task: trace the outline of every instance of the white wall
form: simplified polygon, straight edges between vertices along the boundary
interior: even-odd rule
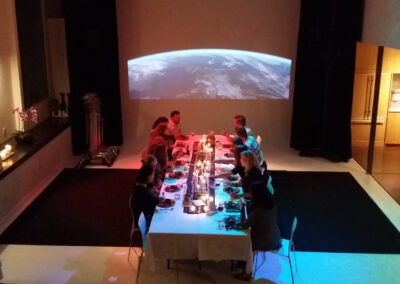
[[[201,0],[197,1],[177,0],[118,0],[117,5],[117,12],[119,47],[120,82],[124,138],[125,142],[135,140],[138,147],[144,146],[153,120],[160,115],[169,116],[170,110],[177,109],[181,111],[183,131],[187,133],[192,132],[202,133],[211,129],[217,131],[225,130],[233,131],[232,121],[235,114],[241,113],[247,117],[249,126],[257,133],[263,136],[265,142],[289,144],[291,121],[293,88],[300,8],[300,0],[217,0]],[[155,53],[192,48],[226,48],[247,50],[277,55],[292,59],[292,80],[289,100],[181,100],[141,101],[129,99],[127,64],[128,59]]]
[[[362,41],[368,43],[380,45],[388,47],[400,48],[400,0],[365,0],[364,21],[363,26]]]
[[[11,111],[13,108],[21,106],[21,93],[19,71],[19,60],[17,42],[16,21],[15,17],[14,0],[1,0],[0,3],[0,143],[8,138],[13,134],[17,127],[17,116],[12,114]]]

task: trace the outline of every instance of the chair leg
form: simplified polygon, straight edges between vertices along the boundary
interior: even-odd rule
[[[297,261],[295,251],[295,247],[293,242],[292,244],[293,248],[292,252],[293,250],[294,261],[295,259],[295,263],[296,273],[298,269],[297,266]]]
[[[138,284],[139,274],[141,263],[143,255],[143,250],[140,256],[139,255],[139,260],[137,272],[136,282],[134,283]]]
[[[252,278],[256,277],[255,276],[257,264],[258,259],[257,256],[257,251],[253,251],[253,263],[252,274]]]
[[[294,278],[292,268],[292,266],[291,261],[289,256],[290,271],[291,273],[292,283],[294,284]]]

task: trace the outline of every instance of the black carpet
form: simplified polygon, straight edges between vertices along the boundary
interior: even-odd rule
[[[302,251],[375,253],[400,253],[400,234],[349,173],[317,172],[295,172],[273,171],[272,175],[279,212],[278,216],[282,237],[288,238],[293,217],[298,216],[298,227],[295,234],[296,249]],[[49,186],[17,219],[0,237],[0,243],[7,244],[75,245],[100,246],[128,246],[132,219],[128,205],[128,201],[138,170],[98,169],[65,169]],[[134,246],[141,246],[140,236],[134,236]]]
[[[137,174],[137,170],[109,169],[64,169],[60,174],[44,191],[16,220],[0,237],[0,243],[5,244],[62,245],[87,246],[129,246],[129,237],[132,221],[131,214],[128,206],[128,202]],[[140,239],[134,245],[140,245]]]
[[[296,249],[303,251],[335,252],[372,253],[400,253],[400,234],[353,177],[350,173],[340,172],[296,172],[274,171],[272,175],[278,209],[278,220],[283,238],[289,238],[291,223],[295,215],[298,219],[298,225],[294,238]]]

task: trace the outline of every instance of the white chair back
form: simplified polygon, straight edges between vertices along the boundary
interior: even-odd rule
[[[139,217],[138,224],[139,229],[140,229],[142,237],[142,249],[143,251],[146,247],[147,233],[147,226],[145,217],[143,213],[141,213]]]
[[[259,145],[261,145],[262,139],[260,135],[257,135],[256,140]]]

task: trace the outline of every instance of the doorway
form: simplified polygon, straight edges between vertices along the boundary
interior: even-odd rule
[[[383,47],[382,67],[380,76],[377,76],[378,46],[364,43],[357,43],[356,64],[354,82],[351,124],[352,138],[352,149],[353,157],[364,169],[368,170],[368,163],[372,164],[371,173],[374,178],[382,185],[393,198],[400,204],[400,50],[391,48]],[[377,77],[380,83],[379,90],[379,97],[377,109],[375,133],[373,155],[369,157],[368,153],[369,151],[371,127],[373,119],[372,114],[374,95],[374,91]]]

